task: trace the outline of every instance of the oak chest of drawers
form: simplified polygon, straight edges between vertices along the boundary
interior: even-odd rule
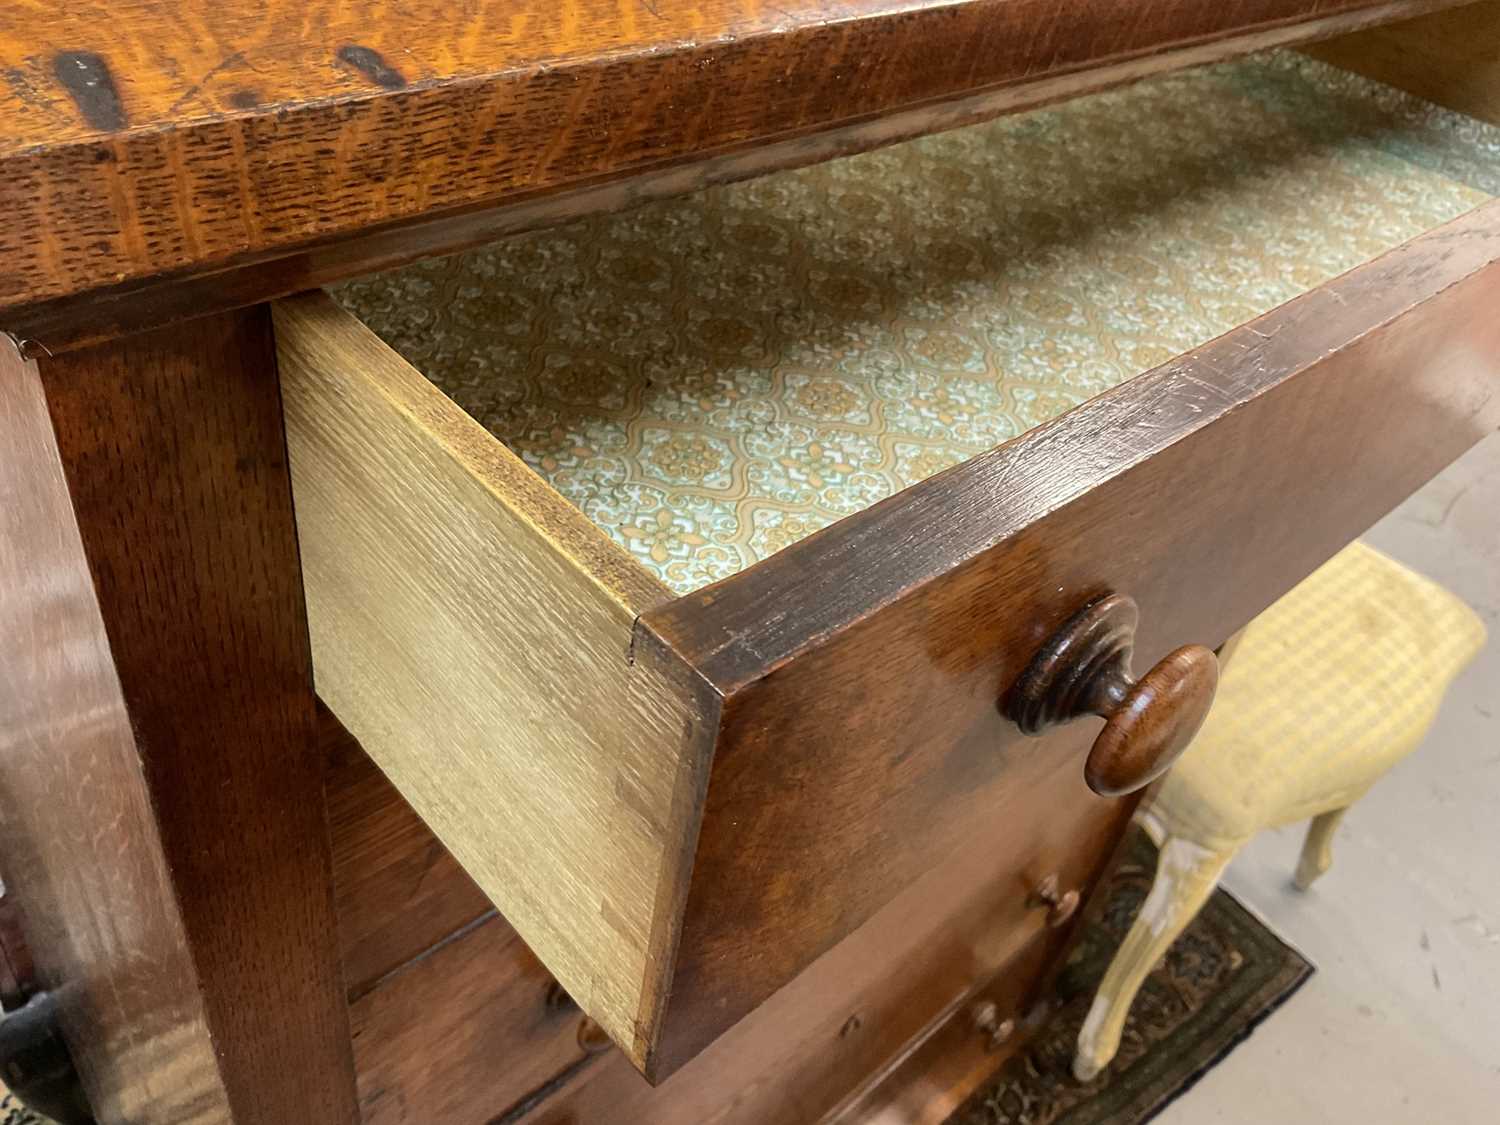
[[[813,5],[791,12],[492,3],[472,27],[403,14],[370,46],[351,11],[326,56],[265,41],[209,65],[198,46],[151,39],[196,18],[216,43],[247,32],[237,12],[149,4],[118,28],[70,15],[13,72],[0,313],[6,444],[4,742],[6,884],[100,1120],[524,1121],[937,1121],[1046,1015],[1046,988],[1143,787],[1171,763],[1212,698],[1215,646],[1500,422],[1500,132],[1480,81],[1454,112],[1289,52],[1170,71],[1451,6],[1439,4],[1074,5],[1061,16],[1021,0],[931,6]],[[1377,68],[1394,40],[1437,55],[1500,26],[1486,3],[1332,42],[1330,58]]]

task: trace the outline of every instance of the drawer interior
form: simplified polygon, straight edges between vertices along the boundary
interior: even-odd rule
[[[1124,808],[1088,795],[1077,767],[1092,735],[1075,725],[1025,747],[996,704],[1035,648],[1034,628],[1063,620],[1086,590],[1127,589],[1152,611],[1143,648],[1223,637],[1367,522],[1336,486],[1359,470],[1368,506],[1386,502],[1483,419],[1484,356],[1500,353],[1468,311],[1490,296],[1494,225],[1488,209],[1325,286],[1324,282],[1479,205],[1496,192],[1497,131],[1290,55],[1167,78],[1003,121],[568,226],[276,305],[276,336],[316,688],[322,699],[578,1004],[653,1080],[673,1072],[988,824],[1004,827],[1012,896],[1024,902],[1047,807],[1032,798],[1054,782],[1080,799],[1050,830],[1080,841]],[[1222,478],[1302,487],[1314,536],[1249,574],[1218,555],[1225,519],[1286,547],[1281,494],[1226,491]],[[1077,502],[1039,514],[1005,491],[1023,467],[1078,493]],[[1120,553],[1118,521],[1167,506],[1181,526]],[[1052,429],[999,446],[1064,415],[1093,439],[1055,468]],[[1069,547],[1038,583],[1030,527]],[[1124,413],[1115,396],[1069,408],[1152,368]],[[1085,893],[1104,852],[1075,855]],[[1398,434],[1381,427],[1392,408],[1416,418]],[[1301,417],[1338,416],[1331,438]],[[1221,479],[1215,507],[1196,483]],[[1140,474],[1128,457],[1155,448]]]
[[[1500,130],[1289,52],[1170,76],[858,156],[577,223],[342,286],[334,295],[676,595],[726,577],[836,520],[1061,414],[1075,404],[1176,356],[1479,204],[1500,190]]]

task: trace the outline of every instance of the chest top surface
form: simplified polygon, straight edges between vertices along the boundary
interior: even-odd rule
[[[37,310],[79,297],[219,271],[431,217],[498,206],[809,135],[987,91],[1053,80],[1046,97],[1067,95],[1067,76],[1117,66],[1113,81],[1137,76],[1169,53],[1178,65],[1441,6],[1443,0],[1139,0],[468,0],[461,4],[393,4],[372,0],[77,0],[10,0],[0,10],[0,328],[21,332]],[[953,124],[934,117],[907,132]],[[850,145],[863,148],[887,138],[871,135]]]

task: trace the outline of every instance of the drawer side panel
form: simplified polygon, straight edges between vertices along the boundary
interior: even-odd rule
[[[682,863],[690,857],[698,802],[681,798],[700,789],[700,743],[712,734],[711,708],[655,654],[632,660],[632,628],[638,611],[660,595],[653,580],[359,322],[319,293],[282,302],[275,320],[317,692],[569,992],[634,1059],[645,1051],[681,908]]]

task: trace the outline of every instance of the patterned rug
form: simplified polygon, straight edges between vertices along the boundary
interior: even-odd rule
[[[1153,1117],[1218,1062],[1300,987],[1314,970],[1310,963],[1221,888],[1148,978],[1132,1008],[1115,1062],[1090,1084],[1080,1084],[1070,1075],[1077,1035],[1090,1006],[1096,986],[1151,886],[1156,851],[1142,830],[1133,829],[1125,858],[1113,877],[1101,916],[1084,932],[1057,985],[1059,1010],[1037,1039],[951,1117],[947,1125],[1136,1125]]]

